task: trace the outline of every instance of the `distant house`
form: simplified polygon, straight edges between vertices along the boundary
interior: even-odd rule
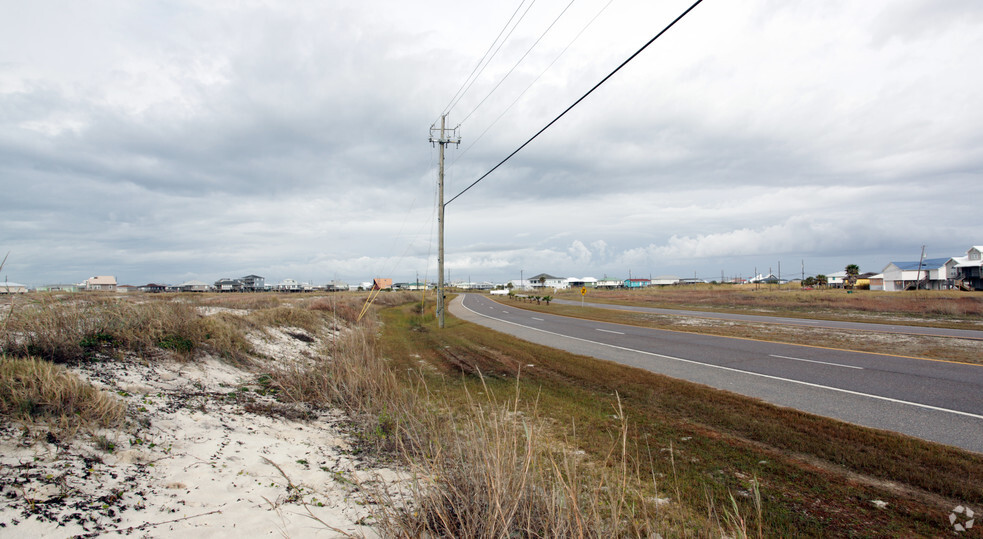
[[[651,285],[651,279],[628,278],[623,283],[624,287],[630,289],[643,288],[647,287]]]
[[[955,263],[953,275],[955,285],[960,288],[974,290],[983,290],[983,246],[973,246],[967,251],[967,255],[963,257],[954,258]]]
[[[149,283],[139,287],[140,291],[148,293],[158,293],[165,292],[168,287],[166,284]]]
[[[567,279],[567,287],[576,289],[587,288],[597,288],[598,279],[591,277],[585,277],[579,278],[575,277],[571,277]]]
[[[343,281],[335,280],[331,280],[326,286],[326,291],[346,291],[349,289],[349,285]]]
[[[622,287],[624,283],[619,279],[608,278],[606,275],[604,278],[600,279],[596,282],[596,288],[601,289],[613,289]]]
[[[274,285],[272,285],[272,290],[280,292],[298,292],[303,291],[304,287],[304,283],[300,283],[293,279],[287,279],[282,280],[282,282]]]
[[[204,282],[196,280],[190,280],[177,286],[178,290],[182,292],[207,292],[213,289],[212,286]]]
[[[241,282],[243,291],[261,291],[265,289],[265,278],[257,275],[248,275],[239,279]]]
[[[545,273],[542,273],[529,278],[529,282],[533,288],[544,288],[565,289],[569,287],[569,283],[567,278],[556,277]]]
[[[28,292],[27,286],[22,284],[11,282],[0,282],[0,294],[24,294]]]
[[[47,285],[43,285],[36,288],[36,291],[41,292],[77,292],[81,290],[80,285],[76,284],[49,284]]]
[[[672,275],[664,275],[655,277],[651,281],[651,285],[656,286],[660,286],[673,285],[678,284],[680,280],[679,277]]]
[[[214,284],[215,289],[220,292],[243,292],[243,282],[239,279],[223,278],[216,281]]]
[[[830,288],[844,288],[845,286],[848,275],[844,269],[839,271],[830,273],[826,275],[827,279],[827,286]]]
[[[953,287],[953,278],[956,274],[957,261],[952,258],[935,258],[918,261],[902,261],[889,263],[882,272],[884,291],[897,291],[913,289],[943,290]]]
[[[85,290],[94,291],[116,291],[117,283],[115,276],[95,276],[86,280],[83,284]]]

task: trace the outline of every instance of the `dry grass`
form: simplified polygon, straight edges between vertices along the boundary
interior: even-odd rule
[[[983,295],[970,292],[948,291],[926,291],[890,292],[857,290],[850,293],[841,289],[807,290],[790,286],[762,286],[756,289],[750,285],[696,285],[688,286],[654,287],[638,290],[591,290],[587,300],[658,307],[740,312],[773,313],[789,316],[804,316],[833,319],[837,318],[875,321],[879,318],[893,322],[906,320],[934,322],[938,325],[963,325],[968,328],[979,327],[983,322]],[[561,291],[556,296],[580,301],[579,291]]]
[[[617,477],[622,463],[610,457],[619,429],[616,409],[619,395],[630,424],[627,436],[629,479],[629,500],[633,489],[643,489],[646,500],[670,498],[667,503],[646,510],[642,519],[664,536],[754,536],[761,527],[764,536],[865,536],[878,529],[885,536],[913,536],[937,534],[946,521],[945,506],[983,501],[983,490],[974,478],[983,474],[983,459],[971,453],[883,431],[878,431],[771,405],[745,397],[627,367],[545,348],[452,319],[445,330],[433,331],[431,322],[413,322],[408,309],[385,311],[385,355],[411,358],[403,366],[421,363],[434,366],[422,372],[431,391],[447,401],[449,410],[467,409],[469,392],[495,402],[511,401],[520,382],[523,394],[536,394],[535,403],[524,408],[524,418],[548,417],[550,427],[537,433],[583,451],[592,466],[606,467]],[[871,506],[871,499],[887,500],[895,510],[883,511]],[[485,437],[476,437],[479,452],[492,450]]]
[[[480,397],[470,393],[466,402],[449,401],[431,392],[419,372],[394,370],[394,362],[380,355],[376,331],[357,326],[343,332],[313,365],[277,369],[269,375],[282,400],[343,408],[353,420],[360,450],[386,458],[400,460],[414,473],[399,495],[380,486],[374,494],[385,501],[377,514],[383,535],[409,537],[524,537],[565,536],[585,537],[646,536],[654,529],[637,470],[627,450],[627,421],[621,416],[625,431],[613,435],[609,459],[616,464],[593,465],[571,449],[571,442],[554,437],[549,420],[535,414],[535,404],[521,401],[518,389],[511,400],[498,400],[488,390]],[[423,331],[430,318],[412,314],[407,321],[407,331]]]
[[[0,416],[22,421],[41,421],[62,430],[74,430],[84,425],[94,425],[104,427],[115,427],[121,424],[124,418],[125,407],[111,395],[95,388],[61,366],[55,365],[50,362],[33,358],[4,358],[0,359]]]
[[[98,295],[58,297],[41,295],[19,306],[10,317],[4,334],[0,335],[0,348],[6,354],[23,357],[34,356],[60,363],[84,360],[98,353],[111,354],[117,351],[140,353],[167,351],[188,359],[201,351],[232,359],[243,359],[250,349],[236,326],[234,317],[201,317],[191,303],[153,300],[139,302]]]

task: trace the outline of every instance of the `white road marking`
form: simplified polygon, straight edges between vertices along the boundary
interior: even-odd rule
[[[771,354],[768,355],[771,357],[813,363],[821,364],[840,367],[862,370],[865,369],[862,367],[826,362],[822,361],[791,357]]]
[[[609,333],[617,334],[619,335],[623,335],[626,333],[616,331],[608,330],[598,328],[594,328],[598,331]]]
[[[542,321],[545,319],[535,317],[531,317],[533,320]]]
[[[570,339],[631,352],[712,368],[791,383],[879,400],[958,415],[983,420],[983,415],[976,414],[887,397],[813,383],[747,371],[730,367],[722,366],[629,348],[562,334],[509,321],[495,318],[479,313],[468,307],[462,301],[461,305],[475,315],[493,319],[500,322],[514,325],[536,331]]]

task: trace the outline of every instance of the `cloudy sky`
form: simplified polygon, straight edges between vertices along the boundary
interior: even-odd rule
[[[195,1],[0,1],[0,257],[10,252],[0,278],[32,285],[79,281],[94,275],[115,275],[121,283],[204,281],[256,273],[275,283],[285,278],[307,281],[436,278],[436,151],[427,139],[443,111],[463,142],[447,148],[447,199],[458,193],[539,130],[689,6],[689,1],[612,0],[479,2]],[[745,276],[782,267],[782,275],[828,273],[857,262],[863,271],[879,271],[891,260],[917,260],[923,244],[929,257],[957,256],[983,241],[983,3],[974,0],[810,1],[706,1],[513,159],[447,206],[447,265],[451,279],[502,281],[543,272],[561,276]],[[491,60],[466,84],[488,50]]]

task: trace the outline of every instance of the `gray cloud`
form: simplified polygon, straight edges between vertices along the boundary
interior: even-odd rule
[[[507,18],[511,7],[466,2],[454,10],[434,10],[398,2],[349,5],[169,1],[145,4],[105,1],[77,5],[17,4],[0,23],[0,254],[11,253],[4,275],[33,285],[115,273],[123,282],[203,280],[256,272],[270,278],[366,280],[383,273],[403,280],[436,272],[435,151],[427,141],[429,127]],[[956,255],[980,241],[977,201],[983,199],[983,101],[978,63],[983,10],[973,2],[759,2],[703,6],[507,164],[447,208],[447,262],[453,277],[496,280],[541,272],[573,275],[682,274],[750,274],[754,266],[801,263],[825,273],[859,260],[865,270],[928,247],[933,256]],[[463,148],[448,149],[447,197],[458,193],[562,110],[685,6],[675,3],[616,2],[492,128],[494,120],[570,41],[600,6],[576,5],[486,104],[473,108],[556,15],[556,6],[538,5],[450,116],[451,125],[475,109],[462,128]]]

